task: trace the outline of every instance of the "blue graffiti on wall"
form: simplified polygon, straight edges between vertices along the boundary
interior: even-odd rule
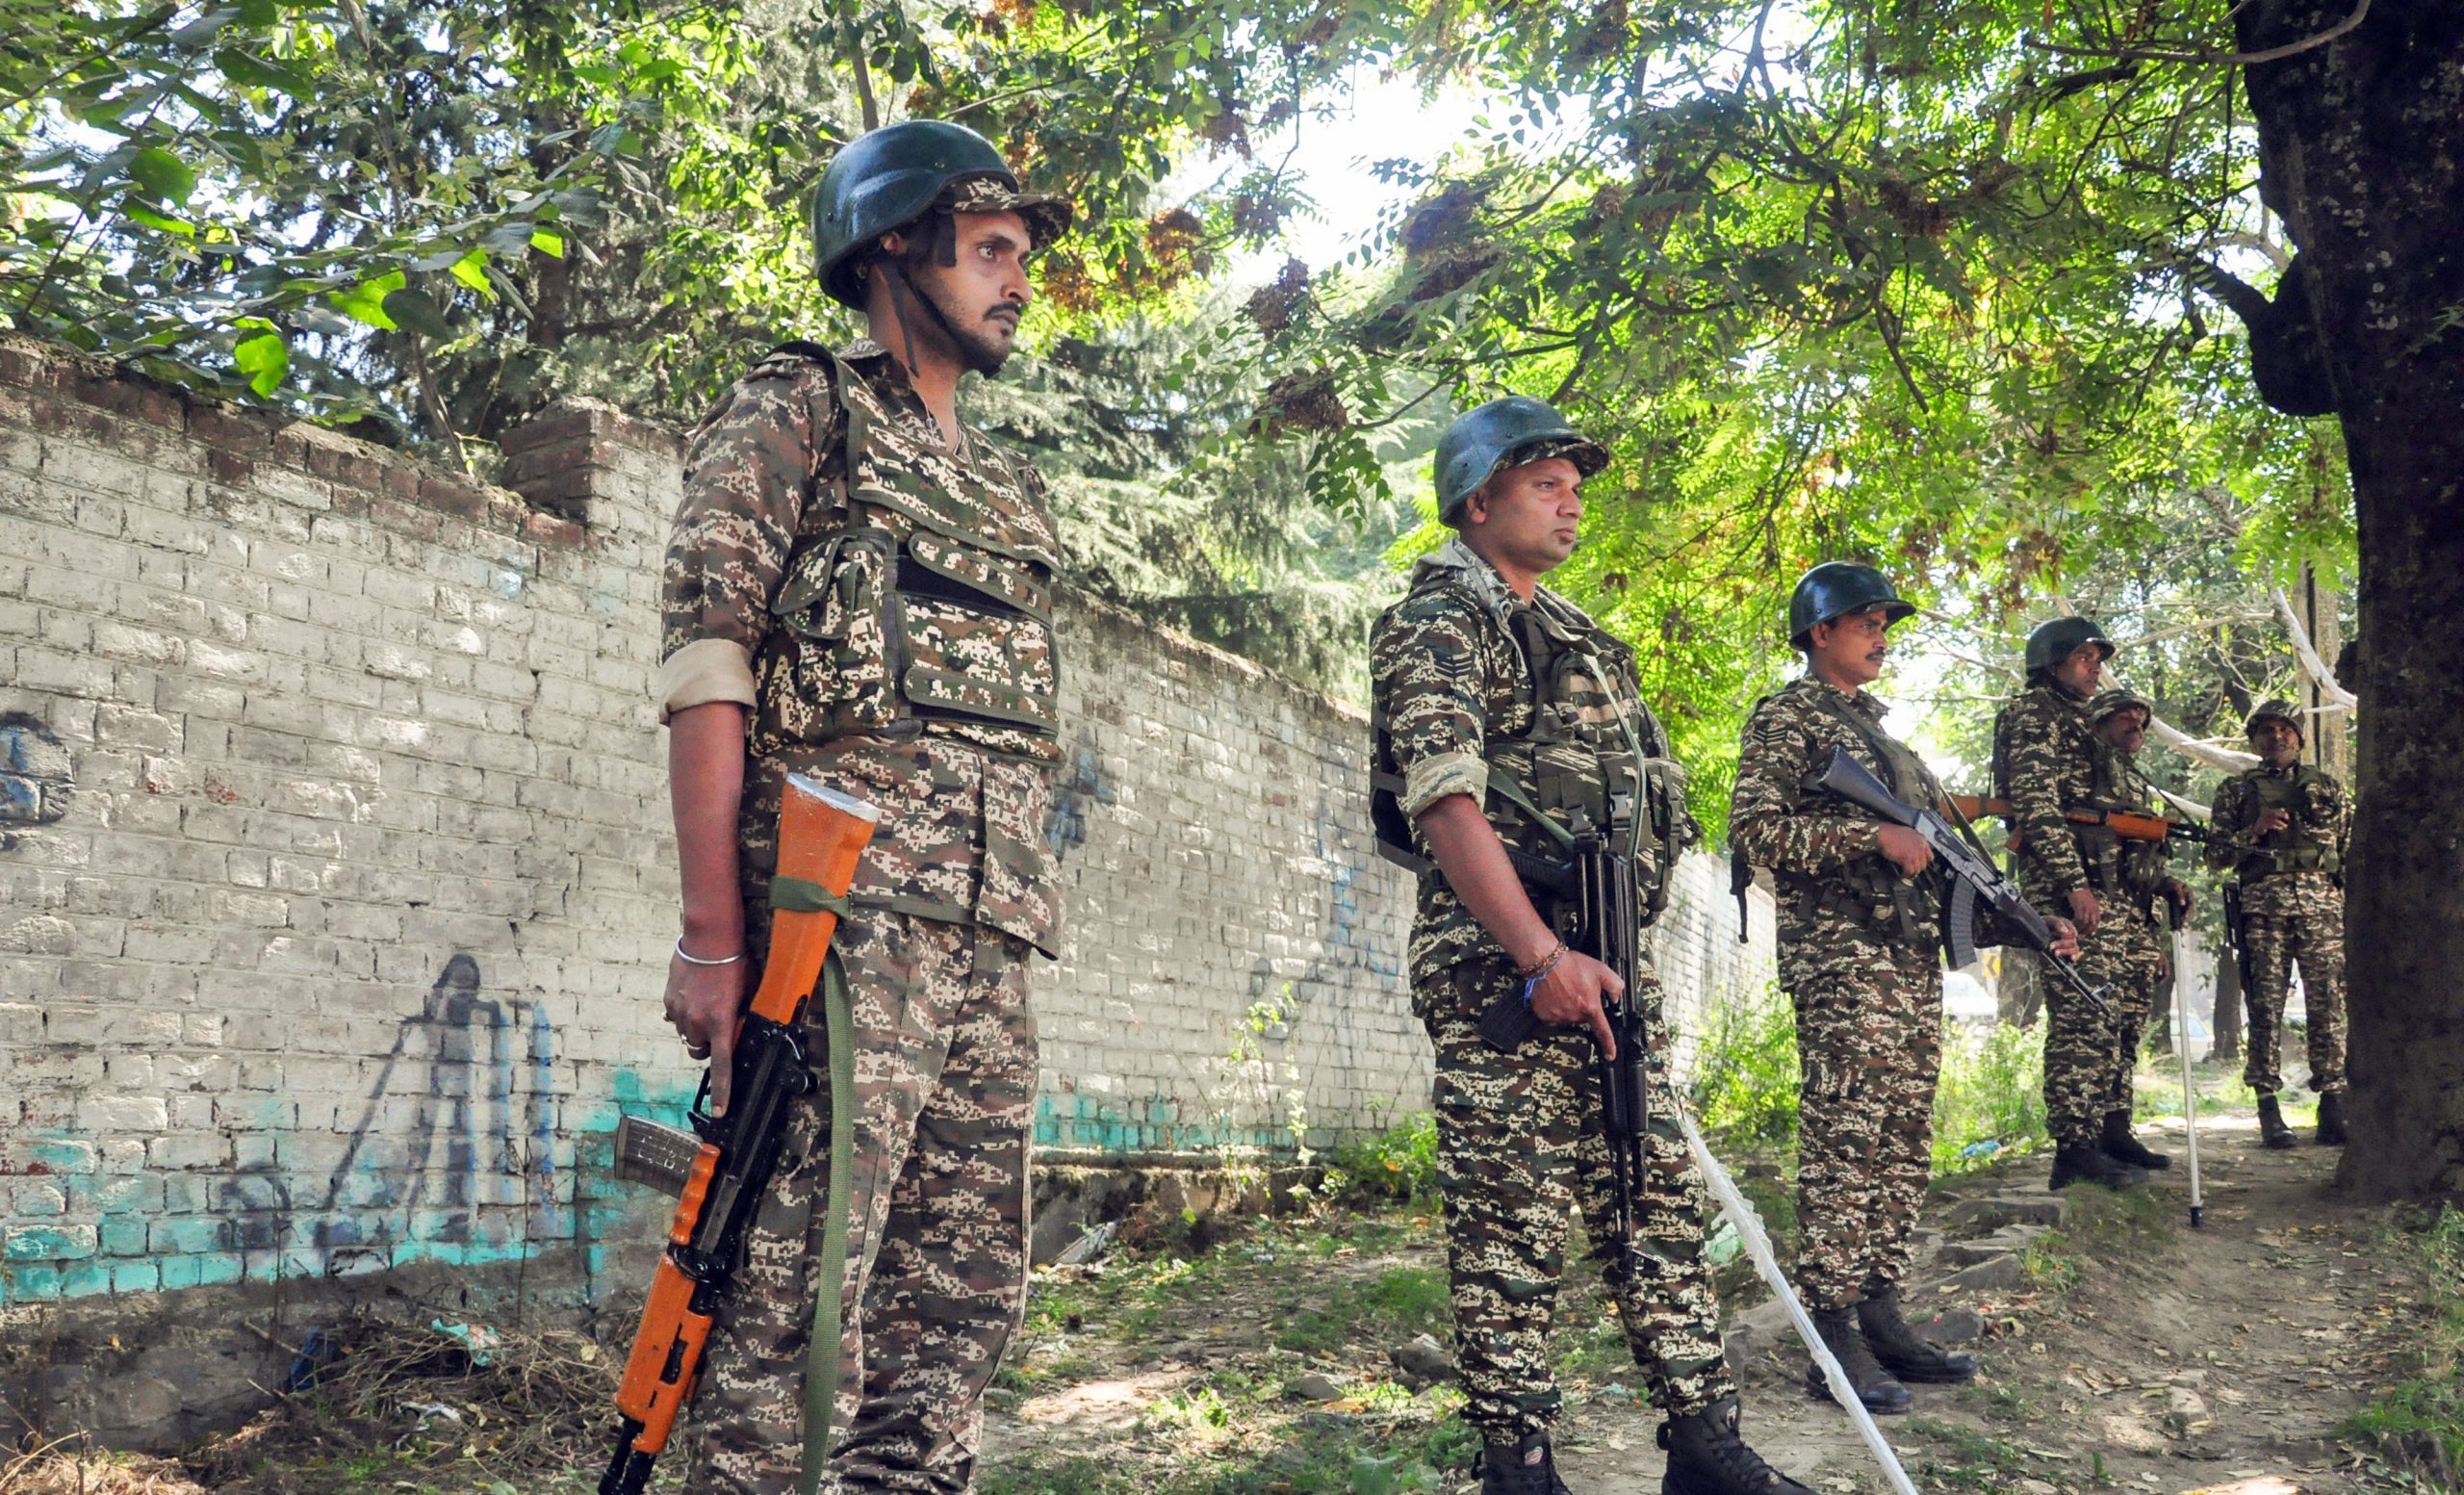
[[[66,813],[73,794],[69,754],[56,734],[41,720],[24,711],[0,712],[0,851],[13,850],[17,841],[12,828],[28,828],[57,822]]]

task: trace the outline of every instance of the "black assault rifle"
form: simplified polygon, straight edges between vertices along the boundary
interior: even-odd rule
[[[1966,966],[1976,958],[1980,907],[2018,932],[2070,990],[2098,1010],[2111,1009],[2105,993],[2090,986],[2072,963],[2052,953],[2053,929],[1982,849],[1934,811],[1913,809],[1901,801],[1840,745],[1815,784],[1897,825],[1915,831],[1930,845],[1950,895],[1943,929],[1950,961],[1955,967]]]
[[[1517,856],[1514,863],[1527,888],[1550,896],[1556,907],[1570,909],[1573,926],[1564,935],[1568,948],[1598,961],[1617,975],[1627,995],[1604,1004],[1617,1052],[1612,1060],[1599,1050],[1598,1069],[1604,1132],[1611,1153],[1615,1211],[1624,1271],[1633,1273],[1633,1199],[1647,1167],[1642,1146],[1647,1117],[1644,1058],[1647,1043],[1635,985],[1643,964],[1641,900],[1628,828],[1635,812],[1633,794],[1612,795],[1613,831],[1604,831],[1577,811],[1569,863],[1555,864]],[[1529,1010],[1530,982],[1499,996],[1479,1024],[1480,1037],[1492,1046],[1510,1054],[1543,1024]]]

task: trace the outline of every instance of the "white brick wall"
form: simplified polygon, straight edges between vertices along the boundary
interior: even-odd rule
[[[648,1240],[645,1207],[607,1182],[606,1139],[621,1110],[675,1110],[694,1080],[658,1015],[657,990],[675,919],[663,754],[647,693],[656,647],[656,561],[679,487],[679,438],[596,406],[562,407],[507,442],[508,473],[526,500],[330,433],[189,398],[25,343],[0,343],[0,1304],[556,1252],[530,1284],[592,1294],[606,1252]],[[1369,845],[1359,714],[1236,659],[1084,600],[1065,612],[1070,754],[1052,833],[1072,898],[1066,952],[1034,978],[1045,1060],[1039,1140],[1050,1159],[1122,1159],[1288,1145],[1296,1102],[1315,1143],[1426,1104],[1427,1050],[1399,989],[1409,888]],[[1659,951],[1683,1028],[1707,993],[1768,978],[1769,924],[1741,957],[1720,865],[1688,863]]]

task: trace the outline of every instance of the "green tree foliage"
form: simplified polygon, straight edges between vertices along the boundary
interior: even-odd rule
[[[780,336],[834,323],[804,265],[802,204],[835,145],[876,121],[917,112],[961,118],[999,142],[1019,169],[1095,207],[1088,229],[1047,264],[1050,314],[1063,322],[1092,307],[1157,304],[1228,244],[1255,240],[1280,219],[1290,190],[1266,169],[1231,173],[1218,199],[1153,212],[1153,187],[1185,149],[1247,150],[1233,97],[1296,98],[1322,78],[1306,11],[1253,8],[859,5],[852,0],[757,0],[745,5],[487,0],[466,5],[345,0],[336,8],[266,0],[228,6],[5,0],[12,39],[0,57],[0,158],[14,194],[0,296],[17,325],[229,392],[294,400],[321,412],[382,414],[436,444],[493,433],[560,391],[608,393],[650,414],[689,417],[735,369]]]
[[[913,113],[958,117],[990,135],[1025,173],[1088,204],[1088,229],[1046,257],[1031,341],[1048,356],[987,401],[1061,474],[1087,572],[1100,588],[1230,646],[1271,652],[1336,684],[1378,589],[1355,584],[1422,484],[1415,465],[1444,413],[1510,388],[1547,395],[1616,448],[1582,550],[1558,580],[1635,643],[1713,824],[1725,803],[1739,713],[1787,664],[1775,643],[1785,582],[1817,558],[1879,559],[1917,595],[1998,619],[2143,555],[2220,501],[2229,508],[2228,568],[2349,555],[2340,448],[2260,405],[2227,268],[2271,282],[2282,252],[2251,193],[2256,149],[2231,68],[2117,52],[2154,32],[2221,42],[2224,7],[2144,8],[2129,36],[2076,0],[1975,0],[1912,10],[1867,0],[1524,6],[1174,6],[1000,0],[984,7],[814,0],[290,4],[1,3],[0,147],[13,190],[0,296],[14,323],[207,386],[349,419],[460,455],[560,393],[593,393],[680,422],[777,337],[849,330],[805,271],[801,204],[832,150],[871,122]],[[1414,200],[1342,266],[1291,265],[1239,305],[1197,293],[1232,251],[1268,245],[1299,200],[1280,132],[1330,105],[1357,67],[1386,67],[1489,101],[1435,168],[1385,163]],[[1158,185],[1194,155],[1227,166],[1203,194],[1168,202]]]
[[[2101,38],[2099,11],[1999,0],[1911,9],[1847,0],[1800,3],[1433,8],[1363,43],[1399,67],[1496,100],[1458,147],[1414,187],[1418,200],[1388,225],[1378,271],[1320,276],[1297,315],[1259,327],[1259,356],[1324,413],[1320,482],[1342,489],[1373,477],[1366,434],[1416,377],[1470,401],[1510,388],[1548,396],[1618,451],[1565,583],[1637,645],[1711,819],[1725,801],[1740,711],[1787,663],[1777,643],[1785,585],[1816,559],[1875,559],[1919,597],[2000,617],[2141,556],[2215,494],[2230,495],[2234,534],[2271,540],[2272,558],[2349,549],[2342,481],[2314,482],[2318,440],[2258,400],[2241,326],[2208,303],[2222,261],[2270,280],[2268,221],[2250,190],[2256,157],[2231,69],[2182,62],[2100,63],[2045,50],[2045,36]]]

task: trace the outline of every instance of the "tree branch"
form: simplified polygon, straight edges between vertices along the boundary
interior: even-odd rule
[[[2346,18],[2325,31],[2293,42],[2250,53],[2229,52],[2203,47],[2186,51],[2130,47],[2084,47],[2046,42],[2033,37],[2023,38],[2023,45],[2030,49],[2066,57],[2112,58],[2136,62],[2170,62],[2227,66],[2249,66],[2284,60],[2328,44],[2358,28],[2366,18],[2374,0],[2360,0]]]

